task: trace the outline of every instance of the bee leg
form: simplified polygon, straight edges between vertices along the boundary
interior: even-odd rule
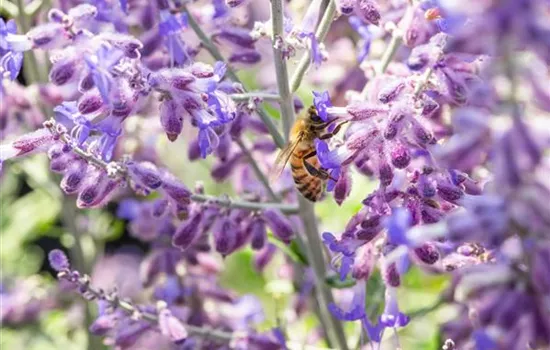
[[[304,166],[310,175],[317,177],[323,180],[331,179],[332,180],[336,182],[337,180],[330,176],[330,175],[326,170],[322,169],[318,169],[306,160],[314,156],[316,156],[317,152],[316,151],[312,151],[306,155],[302,158]]]
[[[332,137],[338,133],[343,125],[349,122],[350,121],[345,121],[343,122],[338,124],[332,132],[325,134],[319,137],[319,139],[323,140],[328,139]]]

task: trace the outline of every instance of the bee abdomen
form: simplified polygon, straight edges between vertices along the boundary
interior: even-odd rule
[[[292,173],[296,187],[301,194],[307,199],[314,202],[318,200],[321,196],[322,192],[323,181],[317,177],[310,174],[306,169],[303,164],[303,159],[294,155],[290,160],[291,165]],[[318,159],[313,159],[312,163],[316,163]]]

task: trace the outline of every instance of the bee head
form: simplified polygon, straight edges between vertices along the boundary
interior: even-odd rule
[[[324,121],[320,118],[316,109],[314,105],[310,106],[308,110],[308,114],[310,119],[313,123],[318,124],[324,123]]]

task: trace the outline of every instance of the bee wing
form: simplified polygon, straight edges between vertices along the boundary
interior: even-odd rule
[[[301,133],[294,141],[287,144],[278,154],[273,167],[271,170],[271,174],[269,178],[271,182],[275,181],[279,178],[283,171],[290,158],[294,152],[294,151],[303,138]]]

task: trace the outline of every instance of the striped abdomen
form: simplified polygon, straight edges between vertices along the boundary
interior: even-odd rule
[[[290,159],[292,173],[296,187],[303,196],[307,199],[314,202],[319,199],[323,192],[324,180],[310,174],[305,167],[303,161],[304,156],[313,150],[313,148],[309,149],[295,150]],[[318,169],[319,167],[318,157],[314,156],[307,159],[308,163]]]

